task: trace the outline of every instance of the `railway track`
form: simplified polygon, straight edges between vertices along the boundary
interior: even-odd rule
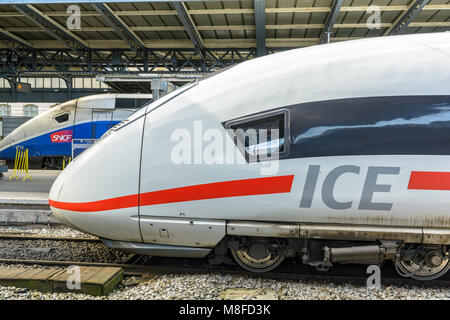
[[[244,270],[237,266],[211,266],[206,259],[189,259],[173,258],[147,257],[131,254],[121,263],[115,263],[72,261],[41,260],[33,259],[12,259],[0,258],[0,264],[13,264],[64,267],[73,265],[84,266],[117,267],[122,268],[126,276],[140,276],[148,274],[186,274],[217,273],[228,274],[279,280],[305,280],[326,281],[336,283],[348,282],[366,284],[367,278],[366,267],[359,265],[338,265],[326,272],[321,272],[311,267],[292,261],[281,264],[275,271],[257,274]],[[402,277],[397,274],[392,264],[386,264],[382,269],[382,285],[407,285],[431,287],[445,287],[450,288],[450,276],[448,275],[436,280],[424,282]],[[0,234],[0,240],[39,240],[60,241],[101,243],[100,238],[84,237],[55,237],[6,233]]]
[[[88,237],[58,237],[44,236],[28,235],[22,234],[6,233],[0,234],[0,240],[40,240],[61,241],[86,242],[100,242],[102,241],[98,238]]]
[[[364,272],[361,268],[336,266],[334,272],[320,272],[306,266],[301,266],[309,271],[300,272],[289,272],[284,268],[280,271],[274,271],[265,273],[257,274],[244,270],[238,267],[208,266],[206,262],[198,263],[177,258],[173,259],[150,257],[151,264],[147,263],[141,263],[141,256],[133,255],[124,263],[112,263],[69,261],[36,260],[14,259],[0,259],[0,264],[32,265],[60,267],[66,267],[74,265],[83,266],[112,267],[118,267],[123,269],[126,276],[143,276],[153,274],[189,274],[220,273],[226,275],[237,275],[277,280],[287,280],[320,281],[340,284],[345,283],[353,283],[365,285],[369,275]],[[446,278],[425,282],[418,281],[413,279],[403,278],[396,274],[392,267],[382,271],[381,282],[383,286],[396,285],[406,285],[420,287],[443,287],[450,288],[450,279]]]

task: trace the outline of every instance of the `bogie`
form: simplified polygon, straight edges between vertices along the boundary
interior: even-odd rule
[[[285,241],[277,239],[248,237],[248,238],[245,237],[231,240],[228,244],[234,259],[240,266],[247,270],[258,273],[271,271],[280,265],[288,254],[287,249],[290,247],[287,247]]]
[[[406,244],[401,247],[395,261],[395,265],[398,273],[402,276],[424,281],[437,279],[446,273],[450,268],[450,263],[449,252],[447,246],[428,246],[413,244]]]
[[[305,264],[316,267],[319,271],[327,271],[335,264],[345,264],[349,263],[382,265],[387,260],[394,261],[397,271],[401,276],[423,281],[437,279],[446,273],[450,268],[449,252],[447,246],[435,246],[416,244],[405,244],[398,241],[380,241],[367,243],[361,242],[324,240],[292,239],[245,237],[233,237],[225,241],[225,245],[229,248],[236,263],[245,269],[257,273],[268,272],[277,268],[286,257],[295,257]]]

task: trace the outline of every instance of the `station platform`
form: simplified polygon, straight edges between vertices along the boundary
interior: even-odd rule
[[[59,170],[30,170],[29,174],[33,179],[24,181],[21,179],[26,175],[23,173],[19,173],[17,180],[13,179],[9,181],[9,177],[13,175],[13,170],[9,169],[7,173],[4,174],[4,178],[0,180],[0,199],[29,200],[48,200],[48,195],[52,185],[61,171]]]
[[[18,179],[9,180],[9,177],[13,175],[13,170],[10,169],[0,181],[0,224],[20,224],[37,223],[50,224],[59,223],[51,214],[48,202],[49,192],[53,183],[61,171],[59,170],[30,170],[28,175],[32,177],[32,180],[23,181],[24,173],[18,173]]]

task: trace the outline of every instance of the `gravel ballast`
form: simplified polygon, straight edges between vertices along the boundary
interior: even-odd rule
[[[94,243],[90,242],[57,241],[51,240],[0,240],[0,258],[7,259],[13,259],[65,261],[95,262],[110,263],[121,263],[128,255],[127,253],[117,250],[107,248],[103,243],[99,242]]]
[[[85,238],[96,238],[96,237],[76,230],[65,226],[60,225],[56,226],[38,225],[27,225],[25,226],[0,226],[0,234],[22,235],[29,236],[54,237],[62,237]]]
[[[108,248],[100,242],[80,242],[64,241],[42,240],[14,240],[0,239],[0,258],[7,259],[29,259],[44,260],[67,261],[93,262],[112,263],[121,263],[129,254],[121,251]],[[89,238],[96,238],[91,235],[63,226],[28,225],[30,226],[4,226],[0,227],[0,233],[8,235],[22,235],[31,236],[54,237]]]
[[[31,300],[82,300],[86,299],[121,300],[169,300],[180,299],[207,300],[226,299],[227,295],[223,293],[231,290],[245,293],[233,297],[244,300],[253,299],[307,300],[354,299],[368,299],[372,300],[387,299],[413,300],[418,299],[450,299],[450,290],[443,288],[428,288],[404,286],[391,286],[368,290],[365,286],[361,286],[350,284],[335,284],[327,282],[307,281],[283,281],[232,275],[212,274],[202,274],[198,275],[158,275],[142,281],[137,278],[128,278],[114,291],[107,297],[96,297],[83,294],[69,293],[58,293],[48,294],[30,290],[10,287],[0,287],[0,299]],[[127,283],[137,283],[133,285],[123,285]]]

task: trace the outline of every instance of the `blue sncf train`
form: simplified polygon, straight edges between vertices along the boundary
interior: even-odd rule
[[[49,110],[35,117],[14,130],[0,142],[0,159],[11,161],[15,159],[17,148],[28,149],[29,159],[44,168],[61,168],[63,159],[72,155],[72,142],[85,140],[91,142],[99,138],[112,127],[120,122],[152,99],[152,95],[146,94],[103,94],[84,97],[66,102],[53,107]]]

